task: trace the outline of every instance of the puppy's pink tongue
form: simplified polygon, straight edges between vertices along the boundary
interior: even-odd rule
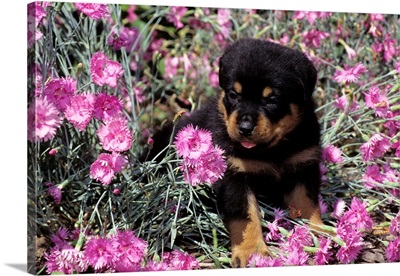
[[[257,145],[254,143],[249,142],[245,141],[242,141],[241,144],[242,146],[249,149],[254,147]]]

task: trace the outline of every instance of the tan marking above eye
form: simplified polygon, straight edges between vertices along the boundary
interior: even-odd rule
[[[242,86],[239,82],[235,82],[233,87],[235,91],[235,92],[240,94],[242,91]]]
[[[272,94],[273,91],[271,87],[265,87],[262,94],[264,98],[268,97],[271,93]]]

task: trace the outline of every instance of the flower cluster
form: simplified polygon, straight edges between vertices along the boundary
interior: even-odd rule
[[[392,220],[389,229],[390,233],[396,237],[393,241],[390,241],[386,249],[386,257],[389,262],[396,262],[400,261],[400,210]]]
[[[217,146],[213,146],[212,141],[212,135],[210,131],[201,129],[192,125],[188,125],[178,132],[175,139],[175,145],[179,156],[183,158],[181,169],[184,173],[185,180],[194,186],[203,183],[213,183],[223,176],[227,166],[224,157],[224,151]]]
[[[46,268],[46,272],[50,274],[56,272],[66,274],[73,274],[87,272],[90,267],[97,273],[108,272],[125,272],[148,271],[171,270],[182,270],[195,269],[199,267],[197,260],[186,252],[181,252],[176,250],[164,253],[162,261],[147,260],[146,256],[148,244],[142,239],[137,237],[133,231],[129,230],[121,231],[117,230],[116,234],[110,234],[105,237],[91,235],[80,233],[78,229],[71,233],[67,229],[60,227],[56,233],[51,235],[51,240],[53,244],[49,252],[45,252]],[[77,240],[77,246],[71,246]]]

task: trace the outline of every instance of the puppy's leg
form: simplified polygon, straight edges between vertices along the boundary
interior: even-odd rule
[[[247,264],[250,257],[253,253],[259,253],[263,255],[267,254],[272,255],[265,243],[260,222],[260,213],[257,201],[253,193],[249,193],[247,197],[247,219],[232,219],[226,222],[230,233],[232,252],[232,267],[246,267]]]
[[[310,228],[317,231],[321,231],[323,230],[319,227],[324,225],[321,218],[320,213],[320,209],[318,201],[310,197],[305,186],[300,184],[295,187],[291,193],[285,195],[284,199],[286,205],[299,211],[299,215],[303,218],[309,220],[310,224]]]

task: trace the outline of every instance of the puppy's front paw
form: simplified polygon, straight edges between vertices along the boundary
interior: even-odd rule
[[[252,243],[244,243],[233,247],[232,250],[232,264],[231,264],[233,268],[237,268],[241,267],[242,268],[247,266],[249,258],[252,256],[250,255],[257,253],[263,255],[268,255],[272,256],[271,252],[268,248],[264,241],[260,240],[260,241]]]

